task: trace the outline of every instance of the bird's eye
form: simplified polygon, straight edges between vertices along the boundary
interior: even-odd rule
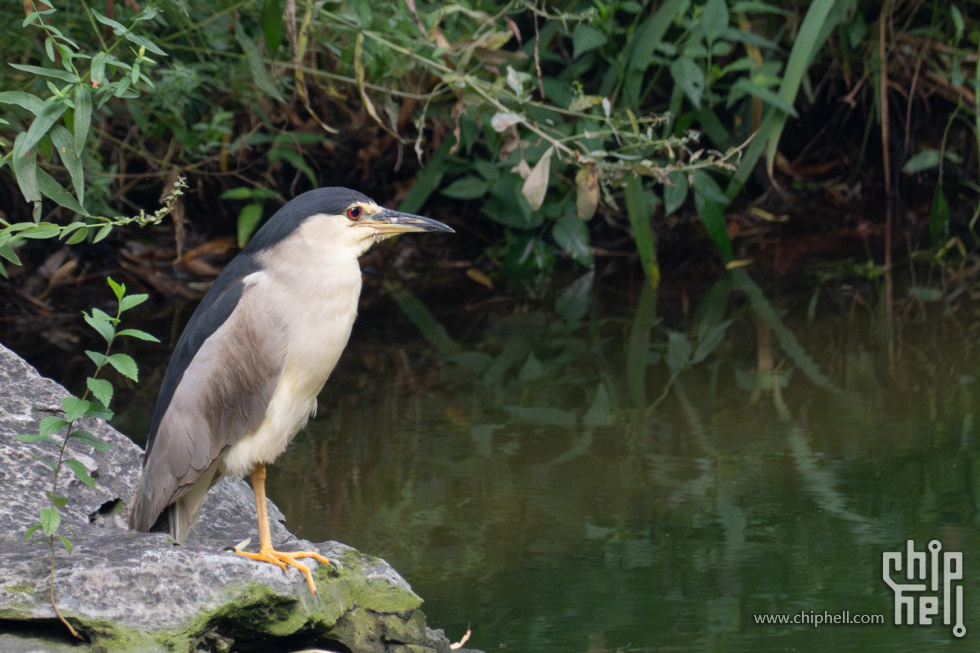
[[[346,214],[349,219],[353,221],[357,220],[361,217],[362,213],[362,209],[358,206],[354,206],[347,209]]]

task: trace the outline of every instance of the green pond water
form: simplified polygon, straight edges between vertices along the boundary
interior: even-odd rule
[[[628,290],[592,287],[586,278],[521,303],[511,299],[472,306],[426,299],[445,331],[402,296],[397,298],[422,331],[386,298],[359,316],[350,344],[320,398],[318,415],[269,469],[268,494],[285,513],[288,527],[306,540],[338,540],[389,561],[424,599],[428,622],[456,642],[471,627],[470,648],[535,653],[697,651],[975,651],[980,637],[980,430],[980,305],[961,292],[943,294],[897,286],[896,329],[890,348],[876,286],[824,288],[784,295],[753,291],[733,277],[690,297],[646,292],[639,304]],[[924,583],[925,590],[905,590],[915,621],[937,601],[932,625],[895,625],[896,594],[884,580],[884,554],[895,553],[904,565],[887,573],[895,584]],[[123,431],[138,436],[146,432],[162,364],[117,420]],[[907,579],[909,542],[925,563],[925,579]],[[934,573],[929,543],[938,546]],[[759,623],[782,617],[796,623]]]
[[[649,328],[631,306],[604,318],[557,303],[562,318],[531,312],[501,317],[475,346],[425,347],[411,324],[398,325],[398,339],[363,315],[348,351],[321,398],[319,414],[269,471],[269,494],[287,516],[287,526],[309,541],[338,540],[391,562],[423,598],[429,623],[457,641],[470,626],[472,648],[543,653],[635,651],[975,651],[980,637],[980,537],[977,508],[980,491],[978,312],[972,305],[901,301],[892,362],[878,311],[846,293],[808,305],[809,296],[773,304],[825,379],[760,320],[722,291],[722,300]],[[925,591],[909,591],[916,619],[934,596],[939,608],[932,625],[894,625],[896,595],[883,579],[883,553],[899,552],[907,570],[907,541],[918,551],[937,541],[937,569],[926,555],[926,580],[910,580],[894,569],[888,575],[895,583],[925,582]],[[758,353],[770,342],[777,376],[757,375]],[[762,615],[787,615],[801,624],[761,625]],[[877,624],[814,624],[819,619],[882,620]],[[967,634],[953,636],[959,613]],[[942,622],[949,604],[952,624]]]

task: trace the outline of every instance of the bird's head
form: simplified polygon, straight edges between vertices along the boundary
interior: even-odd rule
[[[290,201],[253,237],[249,247],[260,250],[272,246],[290,237],[299,237],[317,247],[343,248],[358,256],[363,253],[374,243],[399,233],[432,231],[453,233],[454,229],[433,219],[385,208],[361,193],[340,187],[327,187],[306,192]]]

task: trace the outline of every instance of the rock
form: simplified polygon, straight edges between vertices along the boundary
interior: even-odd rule
[[[447,653],[451,647],[441,631],[427,629],[419,598],[400,575],[385,562],[333,541],[315,545],[295,538],[281,524],[282,514],[270,503],[273,543],[286,550],[315,549],[333,562],[329,567],[308,560],[321,595],[312,596],[301,573],[247,560],[224,549],[250,536],[255,550],[258,541],[252,492],[242,480],[225,479],[208,494],[194,529],[183,546],[174,546],[166,535],[135,533],[126,527],[126,501],[133,495],[141,462],[141,449],[103,422],[86,418],[81,427],[113,446],[101,453],[71,438],[65,456],[80,460],[97,482],[93,490],[63,467],[58,491],[68,498],[60,531],[74,543],[70,555],[56,539],[55,594],[60,611],[91,643],[94,651],[228,651],[244,649],[298,650],[304,647],[341,647],[358,653],[387,652]],[[38,520],[39,510],[50,505],[44,491],[51,488],[52,471],[36,458],[52,458],[57,452],[50,444],[21,442],[19,433],[36,433],[41,417],[58,414],[61,399],[68,393],[59,385],[38,375],[27,363],[0,345],[0,593],[0,651],[67,651],[73,642],[57,620],[50,602],[51,554],[47,538],[39,531],[26,543],[23,532]]]

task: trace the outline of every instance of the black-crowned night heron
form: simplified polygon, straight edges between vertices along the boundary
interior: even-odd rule
[[[373,243],[401,232],[454,230],[435,220],[385,209],[358,192],[342,188],[322,188],[302,194],[280,209],[220,274],[195,311],[176,346],[164,379],[152,421],[141,479],[131,506],[130,526],[139,531],[167,531],[178,543],[185,538],[208,490],[225,475],[250,476],[256,502],[260,552],[239,554],[280,566],[292,565],[304,573],[312,592],[316,592],[310,571],[296,559],[307,557],[329,562],[314,551],[280,552],[272,547],[265,498],[265,465],[280,455],[316,409],[316,398],[345,348],[357,311],[362,279],[358,259]]]

